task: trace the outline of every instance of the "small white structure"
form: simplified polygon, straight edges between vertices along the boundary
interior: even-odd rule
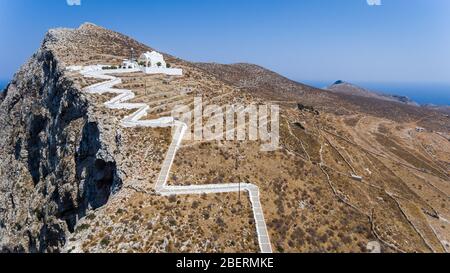
[[[425,132],[426,131],[425,128],[420,127],[416,127],[416,132]]]
[[[134,61],[126,59],[124,59],[121,66],[122,69],[133,69],[138,68],[138,64]]]
[[[67,65],[66,70],[71,71],[81,71],[83,68],[83,66],[79,66],[75,65],[73,66],[68,66]]]
[[[150,52],[142,53],[138,60],[142,71],[147,74],[163,74],[177,76],[182,76],[183,72],[182,69],[173,68],[169,68],[162,54],[155,51]]]
[[[351,178],[354,180],[361,182],[363,181],[363,177],[361,176],[359,176],[355,174],[351,174]]]

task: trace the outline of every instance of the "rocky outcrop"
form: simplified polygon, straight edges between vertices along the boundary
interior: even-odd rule
[[[65,75],[63,64],[48,44],[55,42],[55,33],[49,32],[40,50],[22,67],[4,93],[0,103],[0,252],[59,252],[66,241],[66,237],[74,228],[78,219],[86,215],[87,211],[100,207],[106,203],[112,194],[120,189],[122,182],[121,173],[118,169],[109,147],[104,141],[104,131],[101,124],[91,112],[89,101],[81,91],[81,88]]]

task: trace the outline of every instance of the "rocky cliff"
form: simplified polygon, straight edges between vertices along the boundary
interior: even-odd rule
[[[121,187],[122,180],[108,146],[104,142],[105,133],[94,115],[91,115],[89,102],[81,92],[81,88],[65,75],[64,65],[55,53],[54,46],[60,44],[64,31],[49,31],[41,47],[15,76],[0,100],[0,198],[0,252],[57,252],[65,244],[67,234],[74,229],[77,220],[85,215],[87,211],[98,208],[107,202],[111,194]]]

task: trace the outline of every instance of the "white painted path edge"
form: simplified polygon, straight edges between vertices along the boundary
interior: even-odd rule
[[[247,191],[251,202],[256,228],[260,250],[263,253],[272,253],[272,248],[259,196],[259,189],[256,185],[247,183],[219,184],[180,186],[173,186],[167,185],[169,174],[177,151],[180,147],[183,137],[188,127],[186,124],[177,120],[172,117],[167,117],[151,120],[140,120],[146,115],[150,108],[147,104],[141,103],[125,103],[134,98],[135,94],[130,90],[113,88],[114,86],[122,83],[121,79],[107,74],[112,73],[116,74],[138,72],[140,69],[125,69],[110,71],[101,70],[97,67],[82,67],[72,68],[72,70],[77,70],[85,77],[100,79],[106,81],[83,88],[85,92],[96,94],[112,93],[118,95],[104,104],[111,109],[126,109],[130,110],[137,109],[134,113],[126,117],[121,121],[121,125],[128,128],[135,127],[148,127],[152,128],[165,127],[171,127],[175,128],[173,137],[164,161],[158,178],[155,187],[156,193],[166,196],[175,195],[204,194]]]

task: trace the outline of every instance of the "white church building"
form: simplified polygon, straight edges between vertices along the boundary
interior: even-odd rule
[[[172,68],[168,67],[167,63],[166,63],[162,54],[155,51],[150,52],[146,52],[141,55],[138,60],[142,71],[147,74],[160,74],[175,75],[182,76],[182,69]]]
[[[136,62],[126,59],[124,59],[121,66],[120,67],[120,68],[125,69],[134,69],[138,68],[138,64]]]
[[[139,57],[138,62],[141,64],[145,64],[146,67],[167,67],[167,65],[164,59],[163,55],[155,51],[151,51],[153,52],[148,52],[144,53]]]

